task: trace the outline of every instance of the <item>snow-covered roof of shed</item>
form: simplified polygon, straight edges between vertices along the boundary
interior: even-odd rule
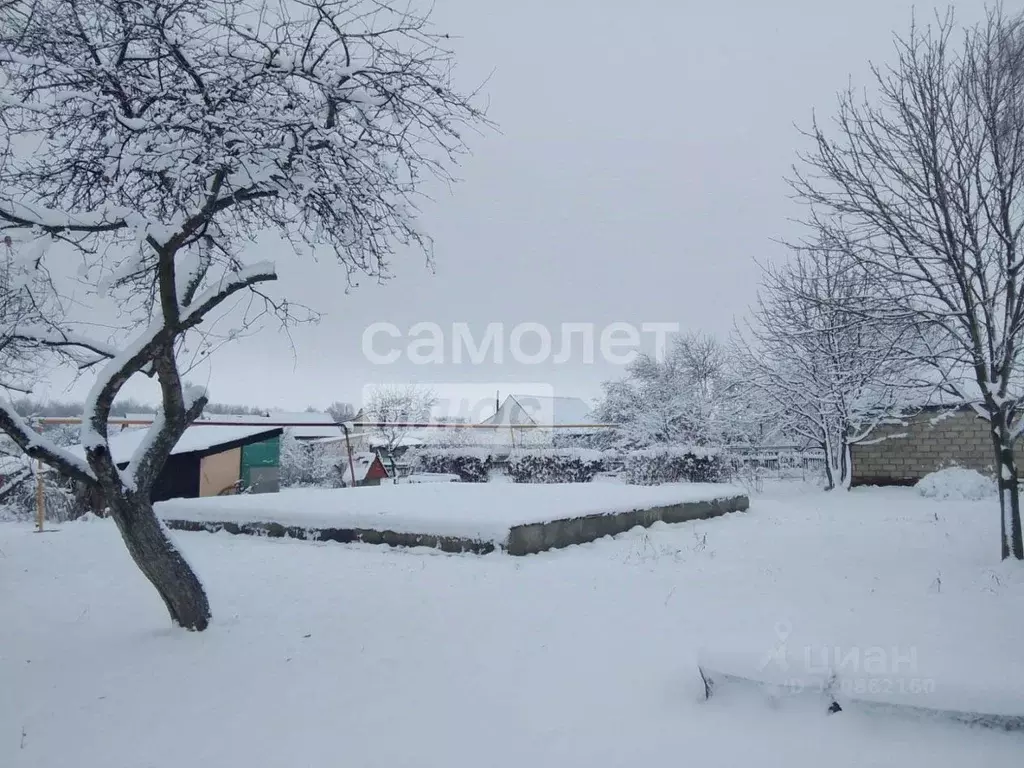
[[[294,412],[272,411],[265,415],[243,414],[204,414],[200,421],[210,421],[244,423],[256,423],[265,422],[270,428],[277,424],[301,425],[284,427],[285,432],[298,439],[310,439],[330,437],[336,437],[344,434],[341,426],[334,423],[334,419],[329,414],[321,412]]]
[[[266,434],[268,438],[279,429],[271,426],[222,426],[194,424],[187,429],[172,451],[172,455],[208,451],[219,446],[244,441]],[[130,461],[133,453],[148,433],[148,428],[125,429],[118,433],[111,432],[109,436],[109,446],[115,463],[120,464]],[[81,458],[85,458],[85,450],[80,444],[67,448],[70,452]]]
[[[355,469],[356,482],[361,482],[365,480],[372,466],[378,459],[377,453],[372,452],[357,452],[352,455],[352,467],[350,468],[348,464],[344,462],[340,465],[343,483],[348,485],[351,479],[351,469]]]
[[[341,426],[334,423],[334,419],[329,414],[322,412],[290,412],[276,411],[270,412],[268,421],[295,424],[310,425],[304,426],[285,427],[286,432],[298,439],[308,439],[338,436],[343,433]]]

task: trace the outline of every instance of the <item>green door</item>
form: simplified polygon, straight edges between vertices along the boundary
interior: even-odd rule
[[[263,468],[278,468],[280,463],[280,438],[276,436],[268,440],[243,446],[241,457],[241,481],[244,490],[251,487],[253,483],[253,469],[257,475],[267,475]]]

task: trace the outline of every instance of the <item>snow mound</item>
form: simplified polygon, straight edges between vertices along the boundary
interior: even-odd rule
[[[975,470],[953,467],[928,474],[917,483],[916,489],[921,496],[941,500],[979,500],[987,498],[997,493],[995,483]]]

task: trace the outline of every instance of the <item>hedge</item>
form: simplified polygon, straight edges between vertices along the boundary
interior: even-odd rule
[[[718,483],[726,481],[727,475],[727,463],[719,452],[707,449],[686,447],[660,447],[629,452],[625,455],[622,476],[627,483],[641,485],[654,485],[666,483],[685,482]]]
[[[470,448],[422,448],[410,454],[410,461],[414,472],[453,474],[458,476],[462,482],[486,482],[493,463],[493,458],[488,451]]]
[[[605,468],[604,456],[598,451],[554,449],[556,450],[537,450],[516,452],[510,455],[507,466],[508,475],[515,483],[586,483]]]

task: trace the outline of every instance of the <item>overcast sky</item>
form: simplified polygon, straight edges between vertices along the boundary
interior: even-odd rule
[[[754,298],[758,278],[753,260],[781,255],[771,239],[795,232],[788,219],[799,212],[783,180],[801,142],[795,124],[808,125],[813,109],[830,113],[836,93],[850,78],[866,84],[867,62],[892,59],[891,31],[908,29],[913,6],[909,0],[798,0],[707,3],[682,0],[530,0],[498,5],[471,0],[439,0],[434,15],[439,26],[457,36],[458,80],[468,89],[486,78],[489,113],[501,131],[470,139],[475,152],[457,173],[464,181],[424,208],[422,225],[436,240],[436,272],[427,271],[418,253],[394,263],[395,279],[382,286],[369,281],[346,295],[343,272],[329,263],[282,262],[276,292],[325,313],[320,325],[297,329],[290,340],[272,328],[224,348],[191,378],[209,385],[211,399],[294,409],[340,400],[359,401],[364,387],[375,382],[476,383],[483,389],[550,391],[589,398],[599,393],[601,381],[623,373],[612,364],[584,364],[581,353],[565,363],[482,365],[374,365],[362,354],[362,330],[373,322],[391,322],[405,330],[415,322],[468,323],[480,338],[489,323],[541,322],[552,330],[557,350],[561,322],[590,322],[599,330],[610,322],[678,322],[682,328],[726,335]],[[45,392],[55,398],[82,397],[90,382],[71,387],[56,378]],[[981,2],[956,7],[961,22],[981,16]],[[278,256],[280,247],[269,237],[253,259]],[[155,401],[155,394],[142,383],[125,392]],[[916,3],[919,16],[931,16],[933,3]]]

